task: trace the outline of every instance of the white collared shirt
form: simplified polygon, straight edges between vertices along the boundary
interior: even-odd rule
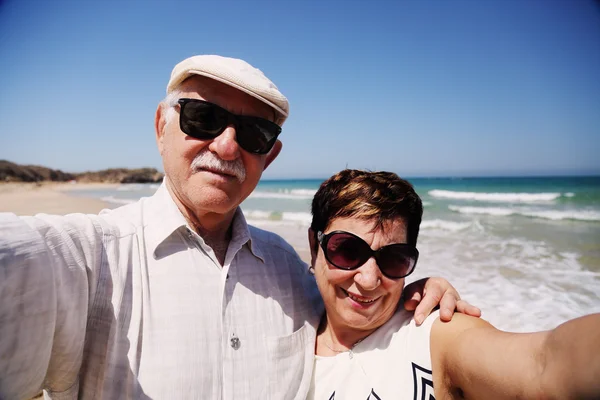
[[[33,395],[43,385],[51,398],[160,399],[283,399],[304,398],[309,388],[313,361],[315,330],[322,312],[321,300],[313,278],[294,250],[279,236],[247,225],[240,208],[234,217],[231,241],[222,268],[211,248],[187,224],[163,184],[155,195],[128,206],[94,215],[85,215],[18,217],[13,214],[0,214],[0,398],[21,398]]]

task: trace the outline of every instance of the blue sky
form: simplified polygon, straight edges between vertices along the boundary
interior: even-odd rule
[[[291,114],[282,132],[283,152],[263,177],[270,178],[325,177],[345,167],[392,170],[406,177],[441,176],[600,174],[600,3],[574,0],[504,1],[132,1],[0,0],[0,158],[75,172],[113,167],[163,167],[154,140],[153,118],[174,64],[193,54],[217,54],[244,59],[265,72],[291,101]]]

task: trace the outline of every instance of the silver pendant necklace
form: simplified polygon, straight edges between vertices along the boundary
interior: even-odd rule
[[[354,343],[349,349],[342,350],[338,350],[333,348],[326,343],[326,341],[323,341],[323,343],[327,348],[336,353],[341,353],[348,352],[349,358],[352,359],[354,355],[353,350],[359,343],[363,341],[364,338],[363,338]]]

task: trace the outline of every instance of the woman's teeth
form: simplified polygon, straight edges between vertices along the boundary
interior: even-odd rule
[[[371,303],[375,301],[377,299],[362,299],[358,298],[347,292],[346,292],[348,296],[349,297],[353,300],[360,303]]]

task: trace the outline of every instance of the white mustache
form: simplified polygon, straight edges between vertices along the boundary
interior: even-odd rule
[[[246,175],[245,167],[239,158],[232,161],[223,160],[219,158],[210,151],[205,149],[198,153],[191,164],[192,171],[197,172],[201,170],[206,169],[229,175],[233,175],[240,183],[244,182]]]

